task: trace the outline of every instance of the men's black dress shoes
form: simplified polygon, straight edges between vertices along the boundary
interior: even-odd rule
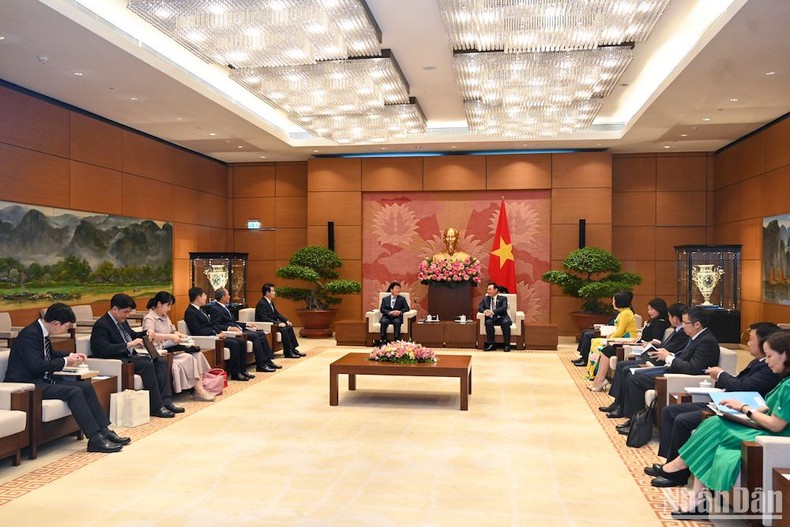
[[[248,371],[243,371],[242,374],[243,375],[247,377],[249,379],[254,379],[255,377],[255,375],[247,372]]]
[[[182,407],[177,406],[171,402],[164,405],[164,407],[175,414],[176,413],[184,413],[185,409]]]
[[[586,366],[587,362],[585,359],[580,358],[572,361],[571,361],[575,366],[582,367]]]
[[[691,474],[689,470],[685,469],[674,472],[665,472],[662,467],[657,470],[658,476],[651,481],[651,485],[655,487],[673,487],[686,485]]]
[[[131,438],[127,437],[118,436],[116,432],[108,428],[104,428],[104,429],[100,431],[100,434],[109,441],[121,445],[127,445],[131,443]]]
[[[670,512],[672,519],[681,520],[703,520],[709,516],[708,512],[702,508],[692,510],[688,511],[683,511],[679,510]]]
[[[620,418],[624,417],[624,415],[619,407],[614,407],[616,408],[606,414],[607,419],[608,418]]]
[[[602,412],[611,413],[618,409],[618,405],[615,403],[613,403],[607,406],[602,406],[598,407],[598,410]]]
[[[493,344],[486,344],[483,350],[487,352],[496,350],[495,349],[495,345]]]
[[[284,357],[290,359],[297,359],[301,358],[301,354],[290,352],[284,352]]]
[[[268,365],[261,366],[257,367],[256,366],[256,371],[259,372],[275,372],[277,368],[274,368]]]
[[[511,350],[510,346],[506,346],[508,345],[504,346],[503,351],[506,352],[510,352]]]
[[[616,426],[617,429],[626,428],[630,428],[631,424],[631,420],[630,419],[625,422],[617,425]]]
[[[175,413],[174,413],[165,407],[163,406],[158,409],[150,414],[155,417],[166,418],[173,418],[175,417]]]
[[[296,349],[294,349],[292,353],[299,356],[299,357],[303,357],[307,355],[306,354],[301,352],[300,350]]]
[[[280,369],[283,367],[271,361],[270,361],[266,363],[266,366],[276,369]]]
[[[241,373],[238,373],[231,376],[231,380],[247,382],[251,379],[247,376]]]
[[[654,477],[660,477],[660,470],[663,466],[664,465],[659,463],[655,463],[650,466],[644,468],[644,473],[647,475]]]
[[[111,441],[100,433],[96,433],[88,440],[87,451],[89,452],[112,453],[122,451],[122,445]]]

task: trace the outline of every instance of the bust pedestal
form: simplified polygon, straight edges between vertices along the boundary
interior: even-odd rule
[[[466,283],[459,286],[451,287],[447,287],[439,285],[429,284],[428,310],[428,314],[435,315],[439,315],[439,319],[445,321],[452,321],[462,315],[469,317],[472,315],[472,308],[471,304],[472,294],[472,284]]]

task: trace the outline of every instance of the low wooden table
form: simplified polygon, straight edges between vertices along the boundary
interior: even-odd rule
[[[475,348],[476,344],[477,332],[478,325],[476,321],[470,321],[466,323],[459,323],[452,321],[440,321],[438,322],[426,322],[422,323],[418,322],[412,326],[412,334],[413,340],[427,347]]]
[[[368,360],[369,355],[365,353],[349,353],[330,364],[330,387],[329,392],[330,406],[338,406],[338,374],[347,374],[349,390],[356,391],[356,375],[385,375],[408,376],[458,377],[460,381],[460,410],[467,411],[469,395],[472,391],[472,377],[471,356],[465,355],[447,355],[437,356],[437,363],[400,364],[374,361]]]

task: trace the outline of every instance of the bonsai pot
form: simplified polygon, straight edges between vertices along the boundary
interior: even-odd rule
[[[319,310],[297,309],[297,314],[302,324],[302,328],[299,335],[305,338],[329,338],[333,334],[331,326],[336,316],[337,311],[332,309],[328,310]]]
[[[583,311],[573,311],[571,315],[580,332],[591,327],[595,324],[605,324],[610,318],[612,314],[603,314],[587,313]]]

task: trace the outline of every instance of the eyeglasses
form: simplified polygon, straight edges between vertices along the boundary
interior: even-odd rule
[[[690,321],[682,321],[682,324],[685,325],[691,325],[694,324]]]

